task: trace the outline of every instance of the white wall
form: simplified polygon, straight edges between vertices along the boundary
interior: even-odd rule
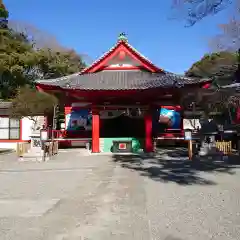
[[[15,142],[0,142],[0,149],[12,149],[16,150],[17,148],[17,143]]]
[[[26,117],[22,119],[22,130],[21,128],[22,134],[22,140],[26,140],[24,141],[30,140],[30,136],[31,136],[33,131],[34,121],[30,120],[30,119]],[[4,142],[4,139],[3,142],[0,142],[0,149],[15,149],[16,151],[17,146],[17,142]],[[37,116],[36,118],[38,118]]]
[[[33,121],[26,117],[22,119],[22,140],[30,140],[31,132],[32,134]]]
[[[44,117],[42,116],[35,116],[34,118],[36,122],[35,123],[32,119],[31,121],[30,118],[26,117],[22,119],[22,140],[30,140],[30,136],[34,133],[40,133],[40,129],[33,129],[36,128],[41,128],[44,122]]]

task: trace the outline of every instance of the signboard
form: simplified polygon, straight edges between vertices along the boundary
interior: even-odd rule
[[[48,131],[46,130],[41,130],[40,133],[40,137],[41,141],[47,141],[48,139]]]
[[[185,131],[184,134],[185,140],[192,140],[192,132],[190,131]]]
[[[191,130],[196,129],[201,129],[201,124],[199,119],[183,119],[183,128],[186,129],[193,129]]]
[[[31,136],[31,147],[34,148],[41,148],[41,144],[42,146],[40,136]]]

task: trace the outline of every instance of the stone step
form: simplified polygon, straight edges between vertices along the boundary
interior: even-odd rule
[[[43,156],[43,152],[41,151],[37,152],[33,152],[31,151],[22,155],[24,156],[22,157],[42,157]]]
[[[30,156],[26,157],[20,157],[17,159],[21,162],[29,161],[38,162],[43,162],[43,158],[41,157],[35,157],[37,156],[33,157]],[[44,161],[48,161],[49,159],[49,157],[46,157]]]

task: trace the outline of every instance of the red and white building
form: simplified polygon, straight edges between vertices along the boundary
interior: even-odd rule
[[[61,105],[64,105],[65,113],[65,128],[61,132],[64,139],[69,143],[68,139],[91,138],[92,142],[92,152],[109,152],[117,150],[115,144],[130,143],[129,151],[135,151],[142,149],[148,152],[153,151],[153,137],[161,136],[172,137],[178,137],[183,136],[183,124],[182,109],[180,105],[180,99],[185,92],[192,92],[198,88],[202,87],[210,81],[206,80],[198,80],[170,73],[155,65],[129,44],[124,34],[120,34],[117,43],[108,51],[91,65],[79,73],[64,77],[55,79],[41,80],[37,81],[37,87],[39,91],[44,91],[56,95],[59,99]],[[178,128],[171,129],[171,125],[166,122],[166,116],[160,116],[161,109],[173,110],[180,113],[181,118]],[[6,144],[10,141],[25,141],[29,140],[27,136],[27,120],[23,119],[19,123],[19,136],[14,136],[19,139],[11,139],[6,132]],[[159,123],[168,126],[161,132],[158,128]],[[80,115],[87,111],[91,117]],[[50,118],[46,121],[52,125]],[[174,120],[169,118],[170,122]],[[78,118],[75,117],[80,114]]]

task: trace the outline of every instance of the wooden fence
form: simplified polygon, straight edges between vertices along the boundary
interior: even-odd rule
[[[232,142],[230,141],[217,141],[216,143],[216,147],[218,150],[219,151],[226,155],[231,154],[232,152]]]
[[[16,152],[18,157],[23,157],[23,155],[29,151],[31,147],[31,143],[25,142],[21,143],[18,143],[17,146]]]

